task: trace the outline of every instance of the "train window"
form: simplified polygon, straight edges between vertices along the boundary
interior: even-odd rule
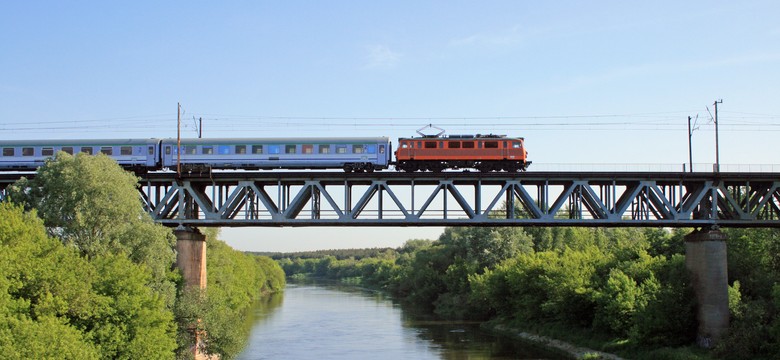
[[[54,149],[50,147],[44,147],[41,152],[42,156],[53,156],[54,152]]]
[[[206,155],[211,155],[214,153],[213,148],[213,146],[202,146],[201,149],[201,154]]]
[[[485,141],[484,143],[484,147],[487,148],[497,148],[499,147],[499,143],[496,141]]]
[[[347,151],[347,146],[345,145],[336,145],[336,153],[339,154],[345,154]]]
[[[448,148],[456,149],[461,148],[461,143],[457,141],[449,141],[448,144]]]
[[[107,155],[113,155],[113,148],[111,147],[101,147],[100,153]]]
[[[93,148],[91,147],[81,147],[81,152],[86,154],[91,155],[93,154]]]
[[[405,148],[404,149],[408,148],[408,144],[404,142],[405,143],[401,143],[401,148]]]
[[[503,141],[503,148],[507,148],[508,146],[507,147],[508,142],[507,141]]]
[[[302,152],[305,154],[312,154],[313,152],[313,145],[311,144],[306,144],[302,145]]]
[[[3,148],[3,156],[14,156],[15,152],[14,153],[14,148]]]
[[[171,155],[171,146],[166,146],[165,150],[165,154],[167,155]]]
[[[330,153],[330,145],[319,145],[319,153],[322,154],[326,154]]]
[[[197,146],[193,145],[185,145],[184,148],[184,154],[192,155],[197,154]]]
[[[423,142],[419,141],[418,140],[417,145],[416,147],[418,148],[422,148],[422,143]]]
[[[358,154],[364,153],[364,146],[362,145],[353,145],[352,150],[353,153]]]
[[[148,149],[148,155],[154,155],[154,153],[155,151],[153,146],[149,146]]]
[[[436,142],[434,141],[429,141],[425,142],[425,147],[426,149],[431,148],[436,148]]]
[[[252,154],[263,154],[263,145],[252,145]]]
[[[73,147],[67,146],[69,147],[62,147],[61,150],[62,151],[68,154],[73,155],[74,152]]]
[[[25,156],[34,156],[34,148],[30,147],[24,147],[26,148],[22,148],[22,155]]]
[[[279,154],[281,149],[279,145],[268,145],[268,153],[271,154]]]
[[[230,153],[231,147],[226,145],[220,145],[217,147],[218,153],[218,154],[223,155],[231,154]]]
[[[132,147],[130,146],[121,146],[120,149],[120,155],[126,156],[128,155],[132,155]]]
[[[246,154],[246,145],[236,145],[234,151],[235,149],[235,154]]]
[[[297,152],[296,149],[296,145],[285,145],[285,153],[288,154],[294,154]]]
[[[371,154],[375,154],[376,152],[376,145],[372,144],[368,145],[366,145],[366,153]]]
[[[474,148],[474,142],[472,141],[464,141],[462,144],[462,148]]]
[[[380,154],[384,154],[385,152],[385,145],[380,145],[379,148],[379,152]]]
[[[519,142],[513,142],[512,145],[513,148],[519,148],[521,147]]]

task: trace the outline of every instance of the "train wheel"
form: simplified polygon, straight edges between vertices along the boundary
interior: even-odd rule
[[[350,164],[345,164],[343,168],[344,172],[349,173],[353,171],[354,169],[352,165]]]
[[[374,165],[371,163],[367,163],[366,165],[365,163],[364,169],[365,171],[371,173],[369,172],[374,172]]]

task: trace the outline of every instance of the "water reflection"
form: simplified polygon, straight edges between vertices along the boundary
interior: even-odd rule
[[[288,284],[284,294],[278,294],[259,304],[254,313],[253,326],[246,349],[237,358],[246,360],[267,359],[535,359],[556,357],[537,350],[524,348],[516,340],[493,336],[479,329],[479,324],[441,321],[403,310],[399,305],[380,292],[368,291],[351,286],[299,284]]]

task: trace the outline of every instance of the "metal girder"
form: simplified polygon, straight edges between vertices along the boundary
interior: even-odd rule
[[[176,178],[173,173],[151,173],[144,176],[140,189],[144,207],[157,222],[172,226],[420,226],[612,226],[691,227],[718,225],[728,227],[780,227],[780,173],[477,173],[463,172],[423,173],[259,172],[225,172]]]

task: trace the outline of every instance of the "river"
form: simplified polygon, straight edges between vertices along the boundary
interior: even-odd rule
[[[285,291],[262,303],[255,310],[255,318],[246,349],[237,358],[243,360],[276,359],[457,359],[550,359],[558,356],[505,337],[491,335],[472,323],[437,321],[413,315],[381,293],[363,290],[353,287],[332,285],[288,284]]]

